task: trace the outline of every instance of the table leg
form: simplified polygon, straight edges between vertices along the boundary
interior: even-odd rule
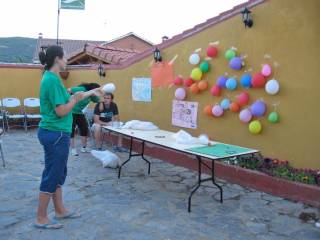
[[[121,174],[121,172],[122,166],[123,166],[128,162],[131,160],[132,154],[133,139],[134,138],[130,137],[130,144],[129,155],[128,159],[119,166],[118,174],[118,178],[120,178]]]
[[[6,167],[5,164],[4,153],[3,155],[2,145],[1,138],[0,141],[0,153],[2,160],[4,169]]]
[[[197,156],[198,164],[198,181],[196,185],[192,191],[191,192],[188,199],[188,212],[191,212],[191,200],[193,195],[198,189],[201,185],[201,157],[199,156]]]
[[[144,161],[148,164],[148,174],[150,174],[150,172],[151,164],[149,160],[148,160],[144,157],[145,141],[142,141],[142,146],[141,153],[133,154],[132,155],[133,147],[133,137],[130,137],[130,144],[129,155],[128,159],[124,162],[123,162],[119,168],[118,173],[118,178],[120,178],[121,174],[121,170],[124,165],[130,161],[132,157],[134,157],[141,156]]]
[[[198,181],[197,183],[192,190],[189,196],[188,201],[188,212],[191,212],[191,203],[192,197],[197,190],[198,190],[201,185],[201,183],[205,182],[210,181],[219,189],[220,193],[220,201],[222,204],[223,200],[223,190],[221,186],[216,183],[215,178],[215,165],[214,167],[215,162],[214,160],[210,161],[212,162],[211,168],[204,162],[202,162],[202,160],[200,156],[196,156],[198,161]],[[211,170],[211,177],[207,178],[201,179],[201,169],[202,165],[203,165]]]
[[[150,174],[150,171],[151,165],[150,161],[145,158],[144,156],[145,142],[144,140],[142,143],[142,151],[141,155],[143,160],[148,164],[148,174]]]
[[[221,186],[216,183],[215,178],[215,162],[213,159],[211,169],[212,179],[212,183],[219,189],[220,193],[220,203],[223,203],[223,190]]]

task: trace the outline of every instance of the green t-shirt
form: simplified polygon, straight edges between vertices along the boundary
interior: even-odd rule
[[[58,105],[63,105],[68,103],[70,96],[60,79],[54,72],[46,71],[43,75],[41,82],[40,89],[40,111],[42,118],[40,122],[39,127],[50,130],[55,131],[61,131],[71,133],[72,123],[72,114],[71,112],[64,116],[60,117],[56,114],[55,109]]]
[[[83,114],[82,110],[90,103],[90,101],[97,103],[99,102],[99,98],[96,96],[90,96],[78,102],[74,107],[72,111],[72,113],[77,114]],[[73,87],[71,88],[71,92],[74,93],[81,91],[85,92],[86,91],[85,87],[81,86],[77,86],[79,87]]]

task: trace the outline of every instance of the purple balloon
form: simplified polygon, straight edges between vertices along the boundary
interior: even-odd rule
[[[253,103],[250,109],[253,116],[258,117],[260,117],[264,115],[266,111],[266,104],[261,100],[257,100],[257,101]]]
[[[220,87],[221,88],[226,88],[226,84],[227,78],[224,76],[220,76],[217,80],[216,85]]]
[[[242,122],[247,123],[252,119],[252,115],[249,109],[244,109],[240,112],[239,117],[239,118]]]
[[[212,110],[212,114],[217,117],[218,117],[222,116],[224,111],[223,112],[223,108],[219,105],[214,105],[216,106],[213,106]]]
[[[242,59],[239,57],[235,57],[231,59],[229,63],[230,68],[234,69],[235,70],[240,70],[242,67]]]
[[[177,88],[175,92],[175,96],[177,100],[184,100],[186,96],[186,92],[184,88]]]

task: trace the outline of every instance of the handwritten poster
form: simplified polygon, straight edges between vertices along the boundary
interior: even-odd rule
[[[151,78],[133,78],[132,81],[132,95],[133,101],[151,102],[151,94],[152,90],[151,83]]]
[[[193,129],[197,128],[197,117],[198,103],[196,102],[181,101],[173,100],[172,111],[172,125],[180,127],[188,128],[192,128]]]

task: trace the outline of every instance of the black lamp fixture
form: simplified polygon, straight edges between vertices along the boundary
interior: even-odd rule
[[[105,70],[102,64],[99,64],[98,71],[99,76],[101,77],[105,77],[106,75]]]
[[[157,46],[153,53],[154,55],[154,61],[157,62],[162,62],[162,58],[159,48],[158,50]]]
[[[253,21],[251,17],[251,11],[246,7],[241,11],[242,15],[242,20],[245,25],[245,29],[247,27],[251,28],[253,25]]]

